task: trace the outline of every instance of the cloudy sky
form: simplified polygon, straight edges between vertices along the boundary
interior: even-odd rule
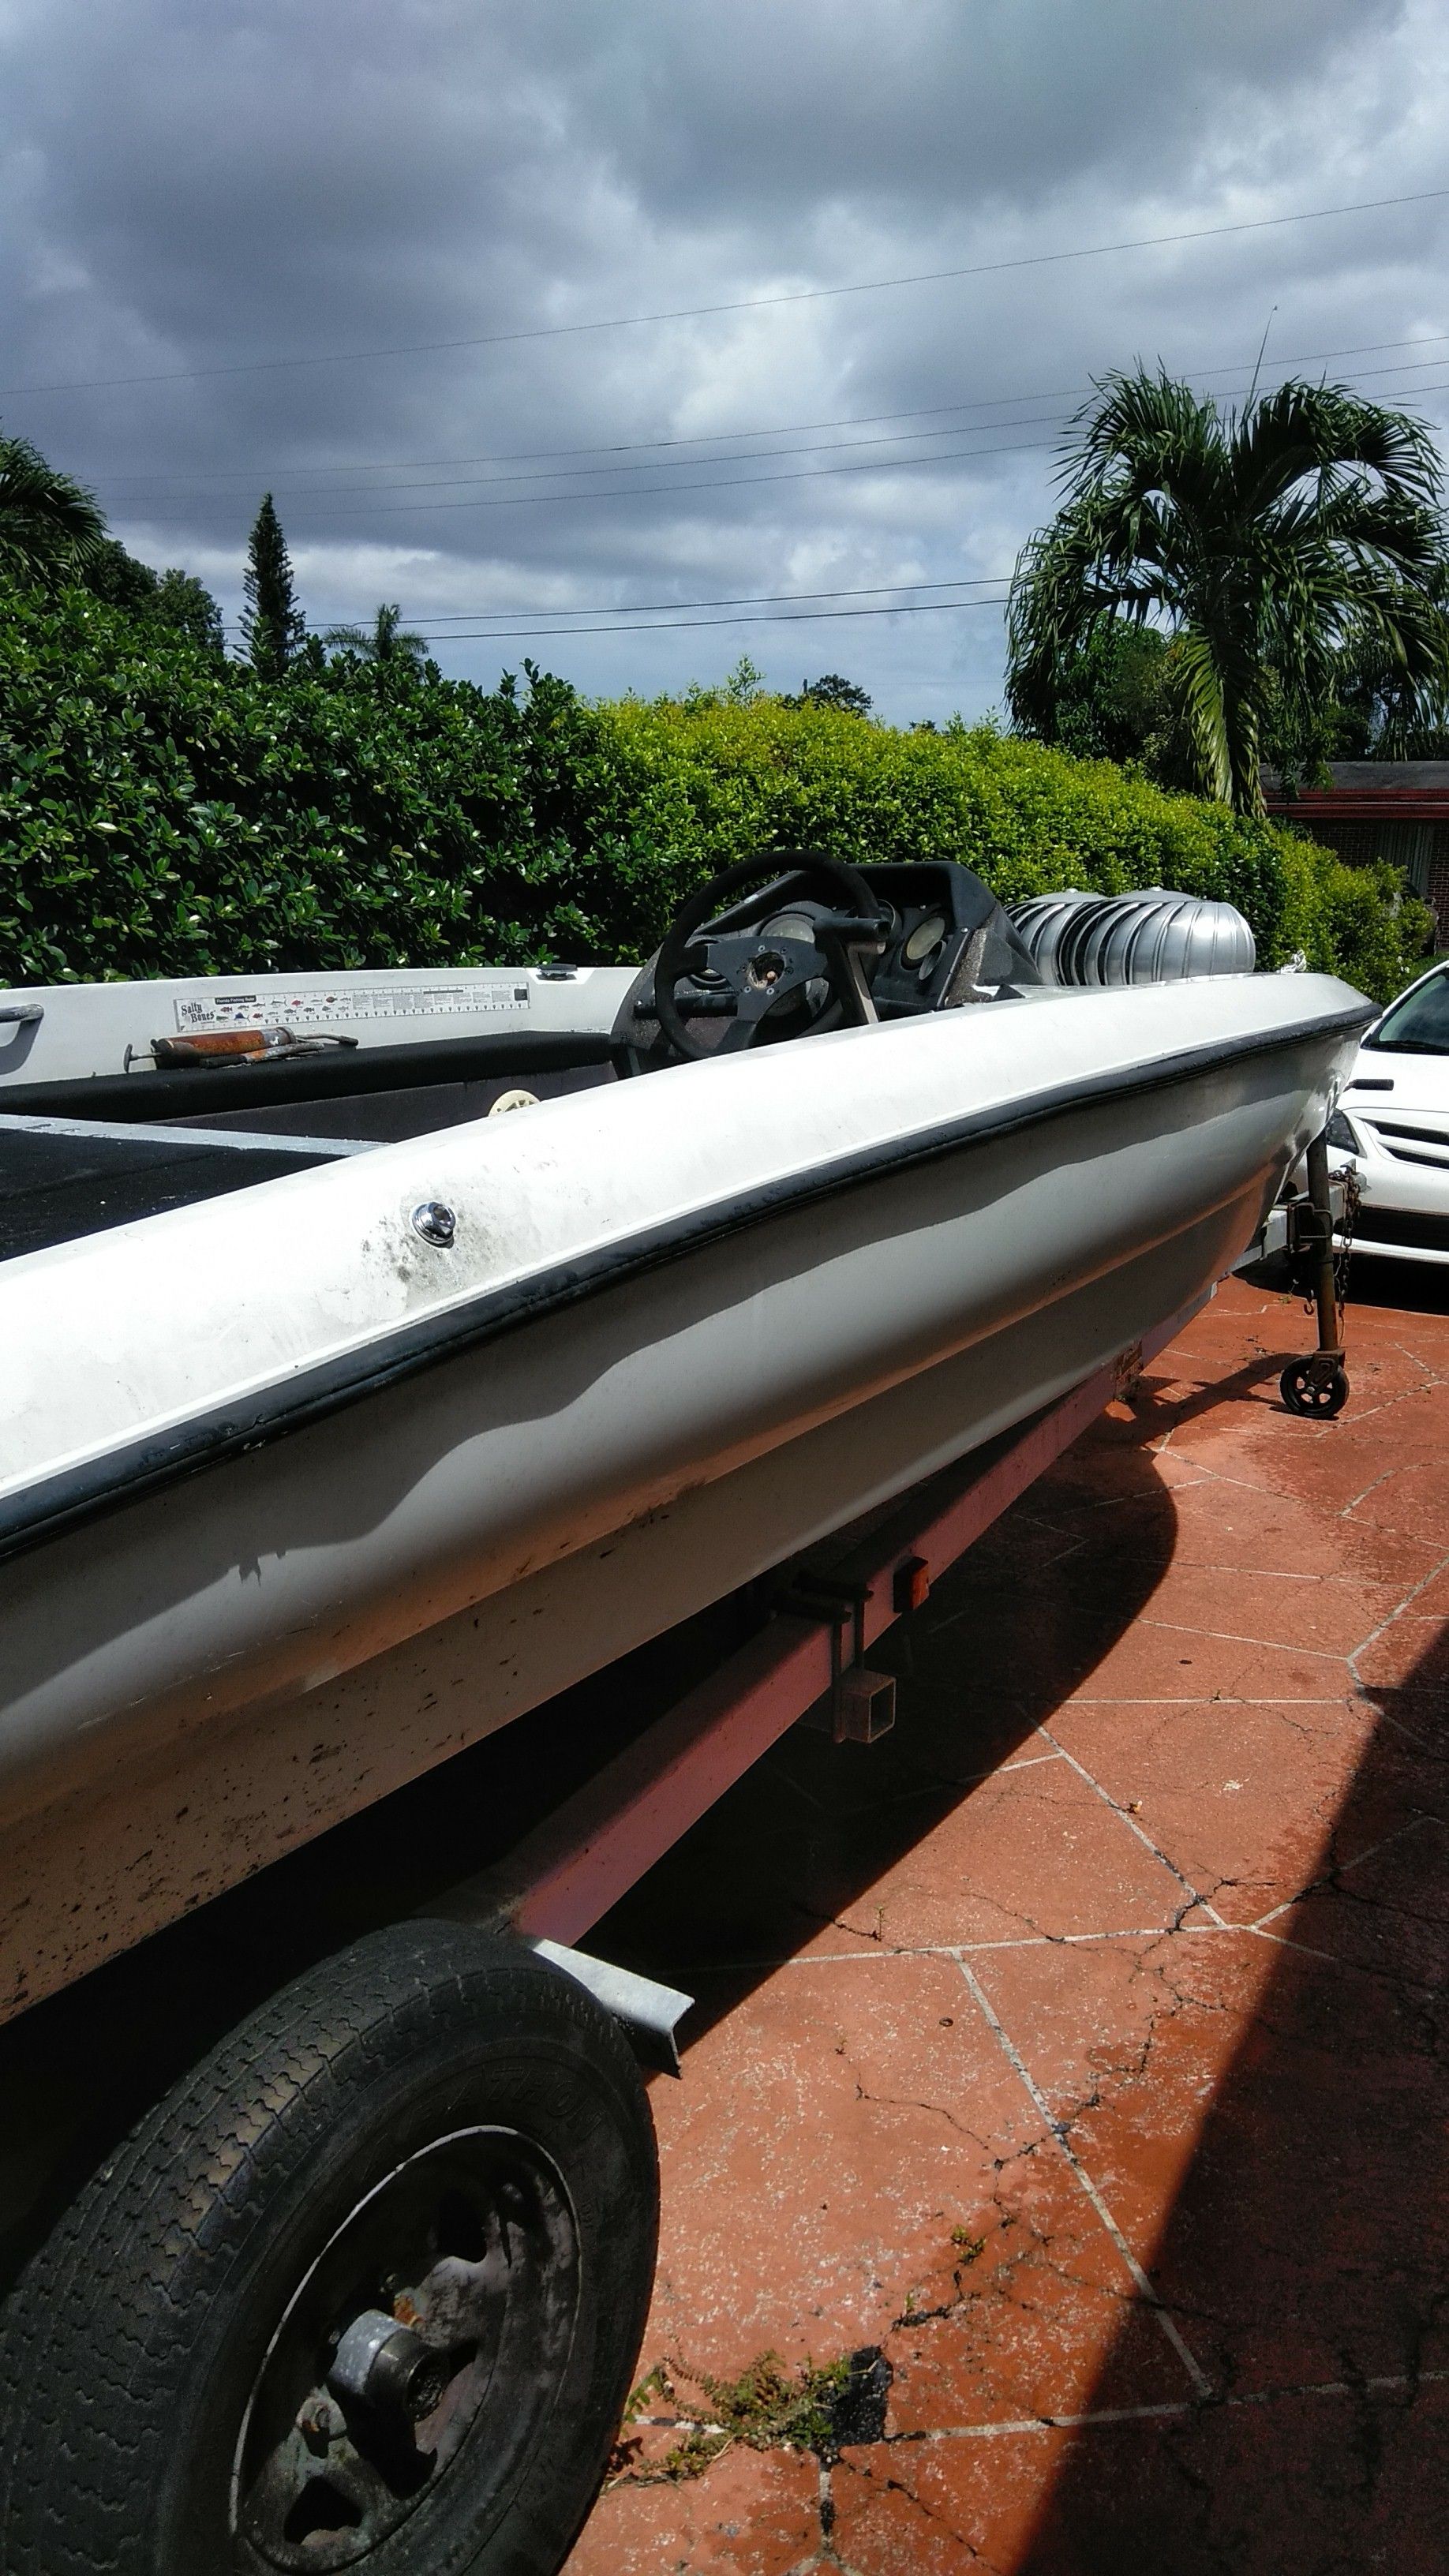
[[[1263,382],[1302,365],[1449,421],[1449,195],[1283,224],[1268,219],[1449,188],[1449,20],[1425,0],[795,0],[510,0],[0,0],[0,419],[89,481],[136,552],[201,573],[235,616],[245,535],[263,488],[275,491],[313,626],[397,599],[449,671],[490,681],[527,653],[600,693],[720,678],[745,651],[778,687],[833,668],[862,682],[892,719],[980,713],[1001,699],[1001,578],[1049,505],[1055,443],[1093,374],[1145,356],[1227,398],[1244,393],[1271,313]]]

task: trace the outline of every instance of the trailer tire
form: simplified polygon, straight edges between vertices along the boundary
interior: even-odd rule
[[[377,2576],[555,2576],[597,2489],[627,2394],[653,2283],[658,2175],[649,2109],[632,2052],[614,2021],[575,1983],[512,1942],[444,1923],[414,1922],[379,1931],[295,1981],[229,2034],[134,2130],[94,2176],[21,2278],[0,2330],[0,2567],[14,2576],[268,2576],[295,2567]]]

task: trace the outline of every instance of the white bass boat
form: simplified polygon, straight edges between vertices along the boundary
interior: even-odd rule
[[[25,2004],[1028,1416],[1209,1290],[1252,1241],[1289,1168],[1323,1127],[1372,1005],[1328,976],[1253,974],[1238,915],[1154,893],[1151,937],[1076,940],[1083,983],[1060,982],[969,870],[940,862],[866,868],[778,853],[717,878],[685,907],[648,966],[365,972],[63,987],[0,994],[0,1674],[0,2017]]]

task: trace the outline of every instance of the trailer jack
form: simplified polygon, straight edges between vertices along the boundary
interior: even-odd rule
[[[1290,1248],[1296,1257],[1305,1290],[1317,1319],[1318,1347],[1310,1356],[1289,1363],[1280,1376],[1281,1398],[1292,1413],[1310,1418],[1331,1419],[1343,1409],[1350,1391],[1343,1340],[1344,1314],[1335,1254],[1335,1228],[1326,1134],[1320,1134],[1306,1149],[1307,1194],[1291,1210]]]

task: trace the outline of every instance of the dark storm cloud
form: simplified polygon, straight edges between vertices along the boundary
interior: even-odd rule
[[[1426,0],[1281,0],[1168,10],[1144,0],[1000,0],[965,11],[953,0],[739,0],[728,14],[671,0],[542,0],[528,12],[457,0],[263,0],[244,13],[213,0],[0,0],[0,202],[10,251],[0,271],[0,378],[15,386],[193,370],[507,332],[1173,231],[1441,184],[1446,43]],[[1048,502],[1052,439],[1088,376],[1141,351],[1240,391],[1270,305],[1282,357],[1447,330],[1434,261],[1444,210],[1428,205],[1164,251],[647,328],[4,400],[5,417],[97,483],[115,521],[151,559],[193,563],[235,604],[240,546],[261,487],[274,486],[317,620],[397,596],[424,624],[453,610],[843,588],[998,572]],[[1000,688],[996,612],[942,616],[562,642],[544,656],[591,686],[654,685],[725,667],[743,646],[786,683],[807,667],[848,666],[903,713],[988,704]],[[687,447],[641,472],[637,455],[581,457],[522,483],[538,452],[755,430],[970,402],[943,437],[826,453],[826,441],[884,435],[891,424]],[[448,667],[495,670],[503,648],[457,643]]]

